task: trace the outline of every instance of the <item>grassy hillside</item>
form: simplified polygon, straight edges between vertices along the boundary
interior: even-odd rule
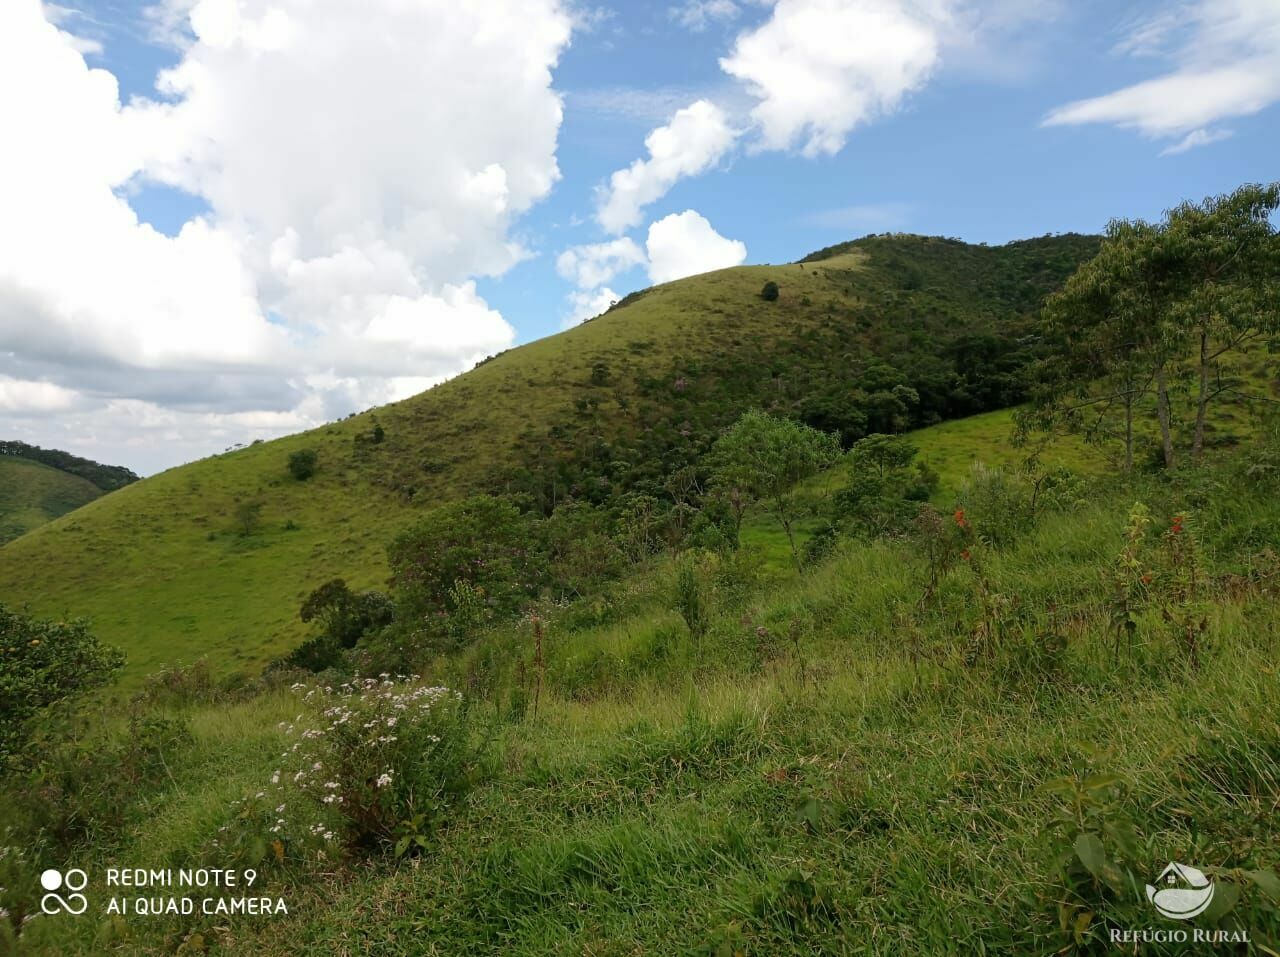
[[[247,700],[219,692],[195,671],[153,684],[127,730],[117,708],[114,739],[73,749],[45,770],[33,809],[73,835],[25,869],[72,859],[89,871],[93,917],[35,917],[21,936],[28,954],[602,955],[1110,954],[1110,929],[1194,927],[1249,932],[1251,943],[1221,952],[1274,954],[1280,941],[1280,838],[1273,821],[1280,794],[1280,602],[1279,444],[1274,437],[1201,470],[1124,480],[1101,476],[997,546],[982,543],[1007,519],[1012,498],[969,507],[973,554],[949,566],[933,599],[921,599],[930,569],[914,542],[849,540],[824,563],[799,575],[783,560],[707,567],[709,627],[702,641],[691,636],[675,606],[676,562],[660,557],[618,584],[606,615],[570,606],[546,620],[539,706],[528,697],[537,655],[529,622],[497,625],[423,678],[469,691],[475,740],[488,742],[465,797],[440,817],[421,854],[401,861],[307,836],[327,807],[290,784],[299,728],[336,720],[302,690],[267,690]],[[102,869],[118,866],[256,866],[260,892],[285,899],[290,913],[266,917],[105,917],[108,891]],[[1172,860],[1204,867],[1219,884],[1215,908],[1189,926],[1159,919],[1142,890]],[[937,426],[913,437],[949,470],[1002,455],[1003,414]],[[1143,582],[1132,633],[1122,640],[1114,619],[1117,574]],[[768,520],[756,515],[744,531],[743,554],[777,558],[781,546]],[[1124,551],[1138,502],[1152,519],[1136,550]],[[1136,951],[1157,956],[1200,951],[1154,942]],[[125,772],[94,776],[94,761]]]
[[[0,455],[0,545],[90,502],[104,494],[102,490],[87,480],[41,463],[14,456]]]
[[[386,575],[384,544],[418,511],[474,490],[527,492],[544,509],[569,496],[591,500],[630,489],[659,489],[663,475],[704,451],[716,433],[752,405],[808,416],[823,427],[841,427],[849,394],[870,394],[869,409],[899,381],[919,394],[911,409],[883,412],[899,429],[1000,407],[1016,400],[1016,370],[1039,300],[1097,248],[1092,237],[1060,236],[990,248],[916,236],[868,237],[811,263],[737,268],[685,279],[630,296],[606,314],[570,331],[509,351],[420,396],[305,433],[192,463],[134,484],[0,548],[0,599],[49,615],[89,615],[100,637],[128,652],[130,681],[165,664],[204,656],[220,670],[259,666],[301,639],[298,604],[315,585],[339,574],[359,588],[380,585]],[[309,481],[297,482],[285,470],[289,454],[308,447],[319,452],[319,470]],[[758,294],[768,279],[782,288],[777,302],[764,302]],[[241,520],[253,506],[261,506],[252,529]],[[384,441],[367,440],[380,425]]]

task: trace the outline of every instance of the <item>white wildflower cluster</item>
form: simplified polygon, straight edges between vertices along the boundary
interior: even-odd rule
[[[440,733],[463,698],[460,693],[445,687],[420,685],[420,677],[383,675],[332,686],[294,685],[291,690],[301,694],[308,710],[276,726],[290,742],[270,776],[270,788],[239,804],[237,820],[249,822],[258,834],[280,842],[292,853],[311,845],[323,856],[322,844],[336,840],[340,834],[351,840],[382,835],[409,814],[410,784],[416,774],[429,767],[434,751],[447,742]]]

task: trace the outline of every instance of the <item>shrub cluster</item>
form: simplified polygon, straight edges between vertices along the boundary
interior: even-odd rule
[[[30,737],[32,721],[49,706],[107,684],[123,665],[125,656],[119,650],[103,645],[90,633],[86,622],[42,620],[0,606],[0,769],[18,753]]]

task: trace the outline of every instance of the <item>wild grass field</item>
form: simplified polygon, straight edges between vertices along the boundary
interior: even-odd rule
[[[300,833],[318,812],[295,791],[272,783],[313,706],[284,686],[240,701],[195,671],[168,676],[135,705],[132,730],[122,712],[103,760],[138,769],[139,779],[114,797],[107,782],[48,780],[69,834],[92,834],[92,844],[70,843],[66,860],[89,871],[91,901],[110,895],[100,879],[105,866],[256,865],[290,912],[270,917],[35,917],[22,935],[26,953],[427,954],[1027,954],[1136,952],[1108,943],[1109,928],[1174,927],[1151,912],[1141,890],[1170,860],[1196,864],[1239,893],[1237,903],[1206,926],[1248,930],[1252,944],[1221,952],[1273,954],[1280,934],[1273,879],[1280,839],[1274,824],[1280,798],[1280,622],[1276,445],[1263,445],[1172,480],[1098,478],[994,546],[975,538],[970,557],[948,567],[934,599],[920,600],[929,572],[919,549],[904,541],[852,542],[804,574],[790,568],[763,516],[748,525],[740,559],[703,569],[711,622],[700,640],[690,634],[672,600],[678,561],[660,558],[618,588],[605,615],[570,607],[546,620],[538,705],[529,702],[535,643],[528,621],[495,628],[420,680],[468,690],[471,740],[481,743],[464,792],[441,818],[418,854],[369,858],[289,840],[278,857],[243,799]],[[1130,635],[1113,624],[1114,585],[1136,502],[1150,509],[1138,559],[1153,581]],[[979,537],[1007,522],[1006,503],[969,501],[965,519]],[[959,424],[939,427],[957,460],[969,455]],[[1192,600],[1178,589],[1191,559],[1202,588]],[[1205,618],[1194,649],[1187,645],[1186,615]],[[1188,953],[1178,945],[1150,944],[1140,953]],[[1081,834],[1098,836],[1101,858],[1091,858]],[[1195,558],[1176,550],[1194,539]]]

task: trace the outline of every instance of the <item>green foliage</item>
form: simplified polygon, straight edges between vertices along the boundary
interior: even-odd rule
[[[706,634],[709,622],[709,615],[701,575],[696,556],[690,555],[683,559],[677,567],[675,590],[675,605],[695,642],[700,643]]]
[[[303,622],[320,624],[321,632],[275,663],[275,667],[298,668],[313,672],[341,667],[345,659],[344,653],[364,637],[390,625],[395,617],[395,606],[389,597],[377,591],[352,592],[343,579],[334,579],[316,588],[301,605],[299,616]]]
[[[304,481],[312,477],[317,469],[319,456],[316,450],[311,448],[296,450],[290,454],[287,461],[288,473],[298,482]]]
[[[463,641],[474,634],[489,618],[491,614],[487,606],[484,589],[459,578],[448,591],[448,625],[451,635],[458,641]]]
[[[176,665],[165,668],[147,677],[142,688],[133,698],[134,703],[151,707],[166,705],[177,707],[211,703],[227,699],[243,681],[243,677],[217,680],[207,660],[200,659],[188,665]]]
[[[1280,248],[1270,216],[1280,204],[1280,185],[1245,185],[1231,194],[1177,206],[1159,223],[1116,220],[1108,225],[1106,239],[1096,256],[1080,268],[1046,304],[1044,316],[1051,350],[1036,373],[1035,407],[1022,415],[1022,432],[1080,431],[1095,441],[1119,441],[1124,472],[1132,471],[1135,460],[1135,428],[1144,416],[1153,416],[1159,430],[1162,465],[1173,468],[1179,446],[1187,446],[1196,461],[1204,451],[1211,404],[1222,395],[1248,395],[1236,361],[1249,344],[1274,338],[1280,282]],[[1182,378],[1194,378],[1195,412],[1190,422],[1179,423],[1172,400]],[[1194,373],[1187,377],[1184,362],[1194,354]],[[1143,403],[1154,392],[1154,404]]]
[[[499,497],[479,496],[435,508],[394,540],[388,549],[394,592],[405,623],[430,628],[443,621],[455,610],[449,594],[462,582],[483,592],[486,604],[496,616],[513,615],[534,598],[548,577],[548,555],[534,518],[520,512],[512,500]]]
[[[393,619],[395,612],[394,605],[386,595],[372,590],[356,593],[351,591],[343,579],[334,579],[313,591],[300,608],[299,616],[303,622],[319,621],[325,633],[331,636],[344,648],[352,647],[366,633],[387,626]]]
[[[249,538],[259,531],[261,527],[264,502],[257,500],[245,500],[236,504],[233,515],[234,525],[238,536],[242,538]]]
[[[774,281],[770,280],[765,282],[760,293],[760,298],[765,301],[770,302],[774,302],[778,300],[779,296],[779,285]]]
[[[840,455],[839,441],[834,435],[823,433],[799,423],[752,409],[716,442],[711,454],[711,485],[731,498],[759,502],[773,514],[784,528],[797,566],[801,563],[792,528],[802,510],[795,494],[797,484],[829,467]]]
[[[187,721],[154,713],[131,715],[124,734],[117,737],[87,731],[84,720],[76,719],[49,722],[47,732],[37,736],[28,767],[14,779],[2,797],[8,820],[19,826],[28,846],[41,848],[57,859],[69,859],[76,848],[87,842],[110,843],[128,826],[145,817],[142,796],[172,782],[168,765],[193,740]]]
[[[581,596],[596,591],[606,582],[622,574],[626,559],[623,542],[619,536],[616,520],[612,514],[581,502],[571,501],[561,504],[542,524],[542,533],[545,537],[553,584],[558,593],[565,596]],[[641,543],[634,547],[642,551],[647,547]]]
[[[915,462],[918,449],[906,438],[876,434],[857,441],[848,454],[849,467],[847,484],[834,495],[832,519],[834,525],[842,526],[863,537],[903,534],[921,507],[937,487],[937,477],[922,463]]]
[[[43,620],[0,606],[0,766],[16,757],[29,739],[32,721],[44,712],[108,683],[124,664],[124,655],[116,649],[104,646],[90,632],[86,622]]]

